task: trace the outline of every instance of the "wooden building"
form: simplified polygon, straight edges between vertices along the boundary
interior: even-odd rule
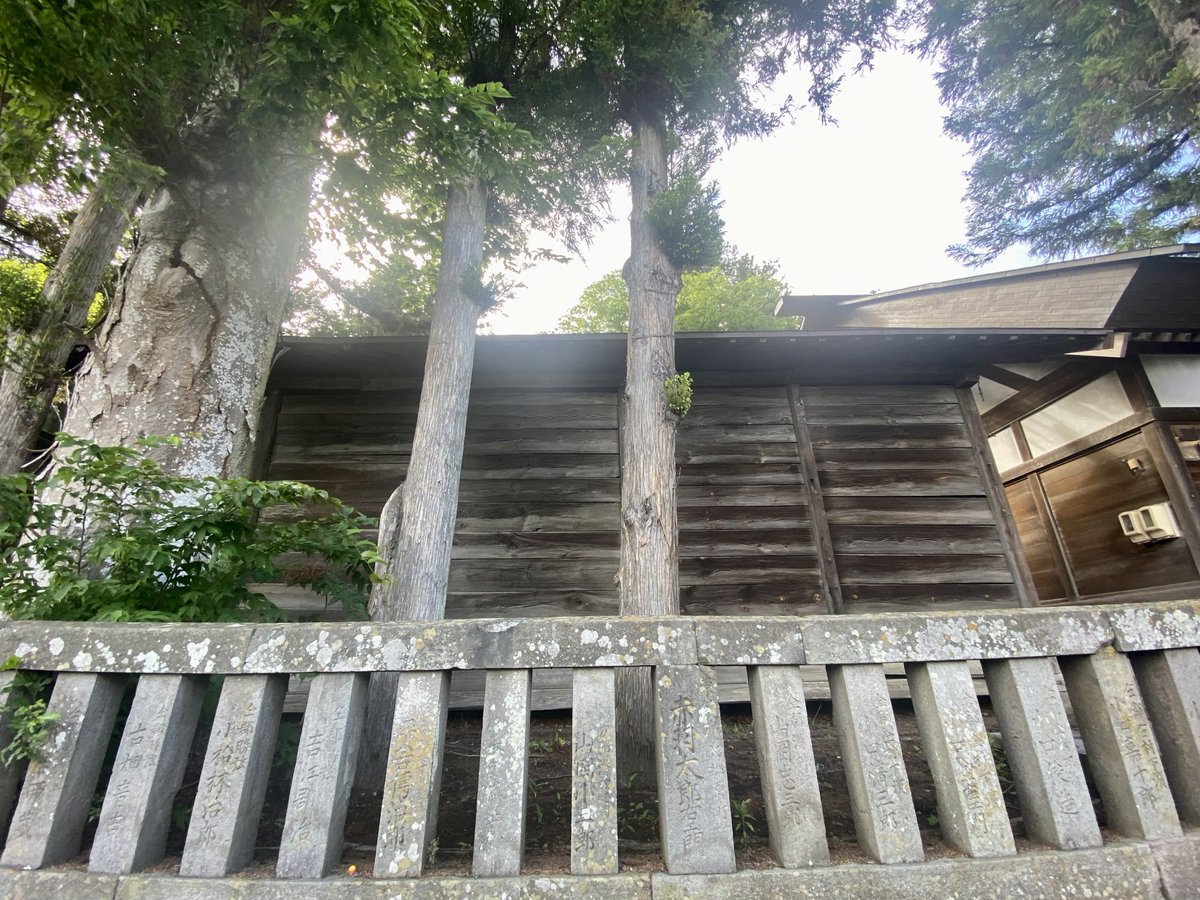
[[[1197,501],[1200,461],[1200,245],[1177,245],[981,276],[855,298],[784,298],[779,312],[806,316],[806,328],[850,334],[923,327],[950,333],[964,328],[1021,326],[1106,330],[1100,348],[1081,355],[1049,355],[1035,363],[1006,362],[981,355],[968,375],[978,377],[972,389],[1019,531],[1040,604],[1162,599],[1195,596],[1200,584],[1200,510]],[[1172,520],[1156,534],[1128,532],[1133,517],[1161,514],[1166,508]]]
[[[982,425],[962,375],[982,358],[1016,365],[1096,345],[1104,331],[984,330],[963,331],[679,335],[678,367],[693,374],[696,399],[678,434],[681,600],[687,614],[787,614],[1016,606],[1031,601],[1031,591],[1006,526],[1000,487],[985,451]],[[447,608],[448,617],[615,613],[620,479],[619,396],[624,369],[624,336],[484,337],[479,341]],[[325,488],[368,514],[377,514],[389,492],[405,477],[425,349],[422,339],[289,339],[273,374],[268,406],[273,439],[263,445],[261,472],[271,478],[299,479]]]

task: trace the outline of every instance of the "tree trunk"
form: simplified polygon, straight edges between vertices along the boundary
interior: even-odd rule
[[[63,377],[65,364],[86,323],[87,314],[106,266],[111,262],[140,198],[140,187],[125,179],[112,178],[103,180],[91,192],[72,225],[68,241],[40,291],[42,307],[32,329],[8,332],[5,366],[0,375],[0,475],[15,472],[27,461]]]
[[[64,431],[105,444],[126,445],[145,435],[189,435],[179,447],[155,453],[168,471],[186,475],[227,477],[243,474],[250,459],[260,409],[292,278],[301,251],[314,161],[292,151],[300,142],[289,136],[252,150],[219,134],[197,139],[188,157],[173,165],[141,215],[138,243],[128,263],[95,349],[86,361],[71,398]]]
[[[1171,44],[1185,64],[1190,74],[1194,77],[1200,78],[1200,20],[1195,16],[1182,15],[1180,4],[1164,0],[1148,0],[1148,5],[1162,33]]]
[[[373,620],[435,620],[443,617],[455,524],[478,318],[483,309],[469,287],[478,283],[482,263],[487,191],[481,179],[473,176],[450,190],[446,205],[443,238],[424,375],[410,462],[401,500],[398,506],[400,525],[393,557],[386,561],[388,581],[373,591],[370,610]],[[362,788],[377,790],[382,786],[395,699],[396,677],[376,674],[372,680],[358,782]]]
[[[677,416],[667,408],[664,381],[675,373],[673,316],[675,301],[681,287],[679,269],[667,258],[645,216],[650,197],[667,186],[666,128],[661,119],[643,119],[633,122],[631,256],[625,268],[630,304],[623,428],[621,435],[621,547],[619,577],[620,614],[627,616],[661,616],[679,613],[675,448]],[[637,771],[645,784],[653,782],[653,703],[649,670],[624,669],[617,684],[621,766],[624,776]]]

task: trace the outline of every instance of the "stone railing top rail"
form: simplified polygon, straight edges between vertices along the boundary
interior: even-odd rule
[[[614,667],[673,665],[842,665],[1087,655],[1108,644],[1123,652],[1200,646],[1200,599],[1178,602],[1102,607],[1068,607],[997,611],[793,617],[732,617],[479,619],[430,622],[290,624],[148,624],[11,621],[0,623],[0,660],[15,657],[18,668],[63,672],[121,672],[167,674],[234,674]]]

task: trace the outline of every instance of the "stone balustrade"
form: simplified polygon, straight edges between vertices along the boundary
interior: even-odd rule
[[[1186,897],[1200,890],[1200,715],[1200,601],[1131,606],[803,618],[559,618],[378,624],[148,625],[0,622],[0,653],[16,668],[53,674],[52,722],[40,761],[0,771],[0,896],[60,898],[589,896],[634,897],[855,896],[1012,896],[1034,884],[1038,896]],[[532,669],[573,669],[570,872],[523,876]],[[618,668],[653,668],[662,872],[624,872],[620,869],[614,680]],[[436,830],[450,671],[486,671],[475,834],[470,878],[432,877],[424,869]],[[773,868],[738,871],[713,666],[747,666]],[[372,879],[336,877],[372,671],[400,672]],[[830,864],[800,665],[825,665],[858,846],[875,864]],[[251,859],[289,675],[312,676],[274,878],[238,878]],[[954,857],[926,861],[883,667],[903,663],[924,754],[936,787],[939,828]],[[178,874],[144,874],[163,860],[171,805],[193,748],[206,685],[223,676]],[[971,671],[974,661],[982,667],[1028,839],[1040,847],[1018,851]],[[83,834],[128,679],[137,678],[89,850],[81,855]],[[1100,830],[1071,721],[1083,745],[1107,826]]]

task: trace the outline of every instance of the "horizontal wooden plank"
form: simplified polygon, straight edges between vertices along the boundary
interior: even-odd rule
[[[268,470],[268,478],[283,480],[304,480],[311,484],[318,480],[325,482],[348,482],[369,480],[388,481],[395,479],[395,485],[401,480],[396,477],[397,473],[406,473],[409,456],[400,454],[393,454],[379,459],[359,459],[351,463],[338,460],[274,460]]]
[[[680,465],[676,482],[681,486],[716,485],[781,486],[802,484],[802,474],[799,462],[781,463],[777,462],[758,464],[724,464],[712,463]]]
[[[693,398],[693,409],[729,408],[733,409],[754,407],[771,408],[788,405],[785,386],[753,386],[725,387],[709,386],[706,382],[694,387]]]
[[[547,504],[616,503],[620,497],[620,480],[615,478],[609,479],[557,479],[550,478],[500,479],[477,479],[467,477],[460,482],[460,500],[478,502],[497,503],[511,501],[537,502]]]
[[[419,390],[410,392],[400,392],[390,395],[366,395],[358,390],[331,391],[284,392],[281,397],[279,416],[281,421],[290,420],[298,416],[314,416],[319,418],[300,421],[320,423],[323,416],[331,412],[348,415],[401,414],[415,414],[419,404]]]
[[[732,442],[722,445],[691,446],[680,443],[676,450],[676,461],[677,465],[700,464],[732,464],[753,465],[795,462],[799,459],[795,443],[740,443]]]
[[[776,443],[795,444],[795,433],[790,423],[742,426],[738,425],[708,425],[689,422],[686,416],[677,430],[677,444],[684,447],[719,446],[732,443]]]
[[[814,455],[822,472],[828,471],[874,469],[921,469],[934,467],[955,472],[979,472],[974,451],[970,448],[846,448],[824,447],[814,449]]]
[[[815,572],[804,579],[795,578],[744,584],[723,584],[705,583],[680,586],[681,608],[686,615],[815,615],[828,613],[828,609],[822,597],[819,577]]]
[[[962,422],[962,412],[957,402],[941,403],[858,403],[847,405],[806,405],[806,418],[810,425],[854,424],[891,426],[917,424],[957,424]]]
[[[791,582],[777,585],[702,585],[681,587],[681,610],[684,615],[793,616],[822,615],[828,612],[815,584],[806,586]],[[459,593],[447,595],[447,616],[457,618],[528,617],[547,617],[567,615],[617,615],[619,611],[615,589],[611,595],[577,591],[554,591],[491,593]]]
[[[354,434],[373,435],[382,433],[405,432],[411,434],[415,427],[417,415],[415,405],[410,411],[374,410],[363,410],[348,411],[332,406],[328,411],[280,414],[276,422],[275,437],[276,443],[292,441],[310,434]]]
[[[568,615],[617,615],[619,611],[616,585],[611,585],[608,590],[542,589],[535,592],[525,591],[507,592],[461,591],[447,594],[446,614],[448,618],[483,618],[516,616],[525,617],[548,617]]]
[[[1008,608],[1020,606],[1015,588],[1011,583],[993,584],[972,584],[954,583],[910,585],[869,584],[842,582],[845,614],[870,614],[892,612],[961,609]]]
[[[582,530],[587,531],[616,530],[619,526],[619,508],[616,501],[609,503],[559,503],[543,502],[540,498],[532,497],[527,499],[498,502],[464,500],[459,503],[456,533],[483,533],[505,531],[522,532]]]
[[[615,557],[611,560],[574,559],[569,560],[533,559],[462,559],[452,561],[449,576],[448,590],[453,593],[468,592],[527,591],[534,592],[547,589],[564,590],[604,591],[612,588],[618,565]]]
[[[610,531],[513,532],[509,531],[478,534],[463,532],[456,534],[452,554],[454,560],[477,559],[592,559],[618,560],[620,539],[619,533],[615,528]]]
[[[272,469],[276,464],[321,465],[327,462],[337,465],[354,464],[360,462],[370,465],[393,462],[398,459],[407,460],[411,454],[412,442],[412,432],[402,434],[373,436],[369,439],[349,435],[345,441],[328,440],[322,435],[311,435],[312,442],[304,446],[293,444],[276,445],[272,455]]]
[[[500,430],[481,429],[474,430],[468,426],[464,451],[469,454],[504,453],[615,453],[619,450],[617,428],[599,429],[515,428]]]
[[[871,525],[837,525],[830,528],[837,552],[880,556],[895,555],[998,554],[1002,552],[997,529],[992,526],[933,525],[898,527]]]
[[[678,516],[681,533],[696,531],[753,530],[765,531],[809,529],[810,521],[807,507],[799,505],[793,507],[779,506],[736,506],[714,505],[699,507],[685,506],[680,508]]]
[[[775,556],[741,557],[693,557],[681,558],[679,562],[679,575],[680,585],[755,584],[761,582],[785,582],[793,579],[810,581],[816,577],[819,571],[815,554],[804,554],[799,553]]]
[[[507,454],[468,455],[464,457],[462,465],[463,478],[479,479],[542,478],[620,478],[620,473],[616,453],[580,453],[545,454],[541,453],[519,454]]]
[[[940,469],[908,469],[887,471],[854,471],[836,470],[831,472],[821,471],[821,485],[825,496],[905,496],[916,497],[939,496],[982,496],[985,492],[977,471],[967,474],[946,472]]]
[[[957,398],[954,387],[939,385],[921,384],[903,385],[874,384],[870,385],[841,387],[837,386],[801,387],[801,393],[806,411],[811,407],[831,406],[844,407],[861,403],[870,404],[884,403],[888,404],[911,403],[957,403]]]
[[[868,555],[838,552],[836,556],[839,574],[845,584],[889,584],[893,585],[943,583],[1009,583],[1012,579],[1005,558],[1001,555],[968,554],[953,556],[910,556]]]
[[[524,389],[502,390],[473,390],[470,399],[470,410],[489,409],[518,411],[522,409],[535,410],[541,408],[557,407],[569,409],[595,407],[616,409],[620,398],[616,391],[606,390],[556,389],[547,388],[539,390]]]
[[[742,401],[723,399],[719,402],[703,403],[700,398],[694,395],[692,407],[680,424],[681,430],[717,426],[745,426],[778,424],[790,425],[792,420],[786,396],[782,396],[778,399]]]
[[[784,484],[696,484],[685,483],[681,481],[676,492],[679,507],[742,506],[768,507],[776,505],[790,507],[804,506],[806,501],[802,486],[799,482]]]
[[[778,598],[764,593],[765,599],[740,599],[727,602],[709,599],[701,601],[689,598],[681,602],[683,615],[726,616],[779,616],[798,617],[827,614],[828,610],[823,601],[803,602],[808,595],[797,589],[793,589],[790,595]]]
[[[815,553],[811,530],[807,526],[791,530],[715,530],[705,531],[681,530],[679,540],[679,554],[681,558],[692,556],[742,556],[749,557]]]
[[[938,447],[971,447],[969,437],[963,425],[926,425],[873,426],[865,425],[810,425],[810,434],[814,447],[873,448],[884,447],[907,448]]]
[[[995,518],[985,497],[912,497],[831,496],[826,498],[825,505],[830,524],[900,525],[949,524],[975,525],[992,524]]]

